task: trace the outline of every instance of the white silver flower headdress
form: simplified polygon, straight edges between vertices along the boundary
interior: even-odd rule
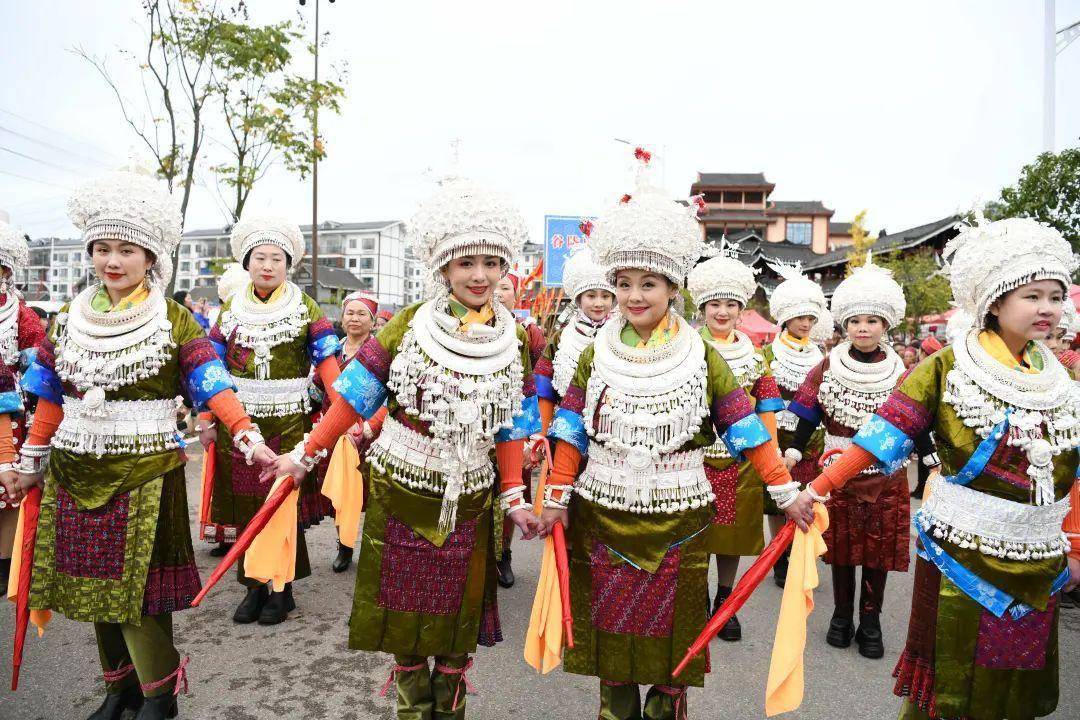
[[[1062,314],[1057,328],[1064,331],[1063,340],[1072,344],[1080,330],[1080,314],[1078,314],[1071,298],[1067,294],[1063,301]]]
[[[491,190],[465,178],[453,177],[442,181],[434,194],[421,202],[408,224],[408,240],[413,253],[435,274],[452,260],[471,255],[487,255],[500,257],[508,270],[519,255],[528,237],[528,230],[516,205],[504,194]]]
[[[638,147],[634,154],[638,162],[635,193],[623,195],[621,200],[598,218],[590,243],[599,262],[607,268],[608,281],[614,284],[617,270],[632,268],[660,273],[677,285],[684,286],[690,269],[703,253],[702,231],[696,216],[701,202],[680,203],[671,199],[651,183],[649,176],[650,152]]]
[[[83,232],[83,240],[88,253],[96,240],[119,240],[136,244],[154,254],[155,261],[150,271],[151,282],[163,289],[171,279],[173,271],[171,255],[180,241],[182,224],[178,199],[170,193],[164,181],[158,180],[148,168],[134,164],[129,165],[78,186],[67,203],[70,221]]]
[[[862,314],[879,316],[884,319],[890,329],[896,327],[905,316],[906,302],[902,288],[893,278],[890,270],[873,264],[871,253],[868,249],[865,264],[855,269],[850,276],[844,279],[834,291],[831,303],[831,311],[838,323],[843,327],[847,320],[856,315]]]
[[[1058,280],[1067,291],[1077,264],[1071,246],[1057,230],[1030,218],[1008,218],[988,223],[979,212],[976,224],[964,228],[946,244],[943,252],[955,304],[970,314],[976,327],[984,327],[991,303],[1006,293],[1027,283],[1042,280]]]
[[[607,278],[606,268],[598,263],[592,250],[588,245],[579,245],[566,259],[563,268],[563,286],[565,295],[573,301],[584,292],[591,290],[603,290],[614,294],[614,288]],[[592,224],[588,221],[584,221],[581,227],[587,238],[592,233]]]
[[[721,239],[721,245],[719,254],[695,266],[689,273],[688,288],[694,299],[695,305],[699,308],[711,300],[724,299],[735,300],[745,307],[757,288],[756,269],[749,267],[738,259],[738,245],[730,243],[725,238]]]
[[[0,220],[0,265],[9,269],[13,275],[27,266],[29,257],[29,250],[25,235],[4,221]]]
[[[281,216],[254,212],[245,214],[232,229],[230,240],[230,246],[233,256],[237,262],[244,264],[249,253],[256,247],[263,245],[273,245],[284,251],[291,261],[289,269],[291,275],[305,255],[305,242],[302,232],[297,224]]]
[[[827,302],[821,287],[802,272],[801,263],[788,264],[779,261],[769,263],[769,267],[783,279],[773,291],[769,299],[770,312],[776,323],[782,327],[787,321],[800,316],[812,316],[820,325],[826,314],[831,322],[831,316],[828,312]],[[830,321],[829,334],[832,330]]]

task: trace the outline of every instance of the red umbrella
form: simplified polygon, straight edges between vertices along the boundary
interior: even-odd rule
[[[562,603],[562,615],[566,645],[569,649],[574,647],[572,628],[572,619],[570,589],[570,576],[568,562],[568,558],[564,528],[561,522],[556,522],[552,529],[552,538],[559,584],[560,596]]]
[[[35,485],[28,492],[22,502],[23,512],[23,524],[22,547],[14,549],[22,554],[17,588],[11,689],[13,693],[17,690],[22,662],[23,651],[30,613],[29,602],[30,585],[41,499],[41,489]]]
[[[794,536],[795,526],[794,521],[788,521],[740,579],[730,595],[712,617],[690,647],[682,660],[676,668],[673,675],[678,676],[690,661],[706,647],[711,640],[723,627],[726,623],[742,606],[773,567],[779,558],[792,542]]]
[[[211,511],[213,488],[215,476],[216,451],[216,443],[212,442],[206,447],[202,481],[202,492],[200,508],[199,532],[201,536],[208,522]]]
[[[207,582],[191,603],[192,607],[198,606],[210,590],[239,559],[276,512],[297,486],[295,479],[290,476],[285,481],[280,483],[267,497],[263,504],[248,523],[231,548],[211,574]]]

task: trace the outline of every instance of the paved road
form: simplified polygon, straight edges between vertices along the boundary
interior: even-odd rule
[[[347,651],[345,620],[354,581],[352,572],[337,576],[328,569],[334,549],[333,527],[325,523],[308,534],[316,574],[297,587],[298,610],[287,623],[274,627],[233,625],[230,614],[243,594],[235,581],[223,581],[201,608],[176,615],[176,630],[182,652],[190,655],[191,694],[181,698],[181,718],[226,720],[279,720],[287,718],[357,720],[393,718],[390,699],[377,695],[389,671],[386,656]],[[539,544],[515,543],[516,586],[499,596],[507,641],[492,650],[482,648],[470,678],[481,693],[469,699],[470,717],[480,720],[560,718],[589,719],[595,716],[598,681],[557,671],[541,678],[521,660],[521,638],[527,623],[539,562]],[[911,584],[910,573],[890,575],[883,623],[888,648],[885,660],[863,660],[854,649],[839,651],[823,643],[832,603],[827,568],[817,598],[820,606],[810,619],[807,658],[807,697],[795,718],[895,719],[899,701],[891,695],[891,672],[906,624]],[[15,695],[0,689],[0,718],[7,720],[57,720],[87,717],[96,707],[103,691],[91,627],[58,618],[43,639],[29,638],[21,690]],[[691,689],[689,705],[694,718],[761,718],[773,628],[781,591],[768,581],[741,614],[745,640],[734,644],[713,641],[713,670],[704,689]],[[1065,613],[1061,633],[1061,678],[1075,677],[1080,664],[1080,609]],[[1057,718],[1080,718],[1080,687],[1065,685]],[[0,629],[5,659],[12,626],[12,612],[0,612]],[[197,497],[198,458],[189,465],[189,497]],[[204,578],[214,563],[201,543],[196,550]]]

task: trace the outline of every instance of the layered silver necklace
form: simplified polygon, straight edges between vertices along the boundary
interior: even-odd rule
[[[553,362],[553,373],[552,384],[560,397],[565,395],[566,391],[576,372],[581,354],[592,343],[597,332],[603,323],[596,323],[590,319],[579,309],[576,315],[565,327],[559,337],[558,345]]]
[[[461,494],[474,492],[483,488],[466,486],[467,477],[488,477],[468,472],[471,459],[478,454],[488,454],[497,431],[512,426],[514,415],[521,414],[523,369],[514,318],[502,305],[495,304],[495,327],[472,323],[462,330],[460,321],[449,312],[449,297],[445,293],[418,308],[391,364],[388,386],[407,413],[429,423],[433,449],[442,459],[442,504],[439,528],[447,533],[455,527],[458,501]]]
[[[68,312],[57,316],[59,330],[56,348],[56,373],[61,380],[70,383],[84,393],[83,402],[86,416],[91,417],[104,406],[105,393],[155,375],[170,357],[175,346],[165,298],[157,286],[152,286],[147,299],[131,308],[115,312],[98,312],[90,306],[101,285],[92,285],[80,293],[72,302]]]
[[[20,298],[12,286],[6,292],[6,301],[0,308],[0,356],[5,364],[12,366],[16,365],[19,359],[18,338],[18,322],[20,303]]]
[[[824,357],[823,353],[814,343],[810,342],[798,347],[792,347],[781,340],[782,335],[776,338],[771,344],[773,355],[773,360],[770,367],[778,385],[782,389],[792,393],[798,391],[809,372],[821,362]]]
[[[972,329],[958,342],[952,344],[956,364],[946,376],[946,390],[943,397],[964,423],[985,440],[995,426],[1009,416],[1008,444],[1023,449],[1028,461],[1027,473],[1032,480],[1033,500],[1036,505],[1054,504],[1053,457],[1080,445],[1080,391],[1065,369],[1044,344],[1036,343],[1035,350],[1042,360],[1043,369],[1034,375],[1007,367],[990,355],[979,342],[979,329]]]
[[[758,353],[751,340],[745,333],[736,329],[732,331],[732,342],[722,343],[710,339],[710,344],[723,358],[733,373],[739,386],[748,389],[764,374],[765,366],[763,357]]]
[[[880,346],[887,356],[879,362],[865,363],[853,358],[850,353],[851,341],[844,341],[833,348],[829,355],[829,364],[819,388],[818,399],[822,407],[833,421],[853,430],[858,430],[888,397],[905,369],[902,360],[892,348],[884,344]]]
[[[226,338],[233,338],[240,346],[253,350],[255,355],[256,379],[269,379],[273,347],[294,341],[307,327],[309,321],[307,308],[302,299],[302,292],[294,283],[286,281],[282,296],[273,302],[263,303],[252,297],[250,282],[244,289],[233,294],[229,309],[222,313],[220,324],[222,332]]]

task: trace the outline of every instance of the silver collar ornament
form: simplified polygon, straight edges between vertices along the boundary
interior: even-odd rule
[[[229,309],[222,313],[220,324],[223,335],[227,338],[234,338],[239,345],[254,351],[255,359],[256,379],[265,380],[270,378],[270,365],[273,347],[294,341],[307,328],[309,321],[307,308],[302,299],[302,292],[294,283],[286,281],[283,296],[271,303],[263,303],[252,297],[248,287],[235,292]]]

